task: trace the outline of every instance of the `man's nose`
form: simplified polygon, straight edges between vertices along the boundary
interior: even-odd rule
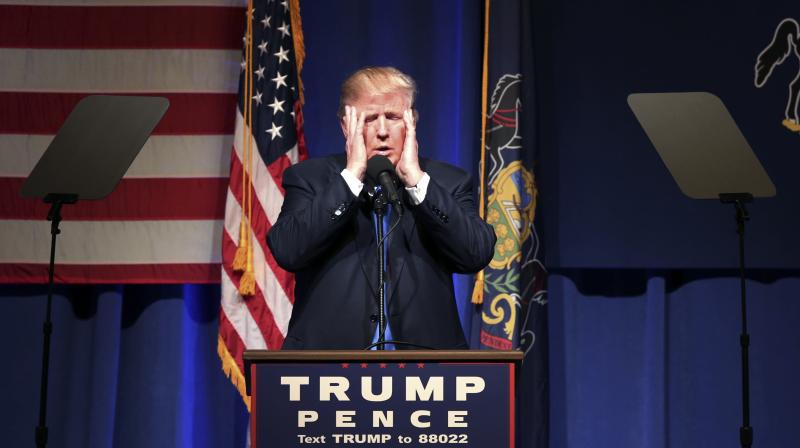
[[[387,129],[385,117],[382,115],[378,117],[378,127],[377,131],[378,137],[384,138],[388,137],[388,129]]]

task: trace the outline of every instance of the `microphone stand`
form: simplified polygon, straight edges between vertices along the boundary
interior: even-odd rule
[[[384,350],[386,322],[385,311],[385,273],[386,269],[385,262],[385,247],[383,223],[383,217],[385,216],[387,201],[385,195],[379,187],[377,187],[373,202],[373,207],[377,220],[376,232],[378,245],[377,246],[378,268],[378,298],[379,320],[379,328],[377,346],[377,350]]]

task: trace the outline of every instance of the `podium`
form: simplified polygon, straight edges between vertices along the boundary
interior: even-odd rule
[[[251,399],[251,445],[255,448],[325,446],[360,447],[371,446],[394,447],[408,446],[515,447],[515,384],[523,353],[518,351],[418,351],[414,350],[382,351],[276,351],[248,350],[243,354],[247,389]]]

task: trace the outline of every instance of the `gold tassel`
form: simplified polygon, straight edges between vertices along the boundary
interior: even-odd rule
[[[254,273],[252,269],[248,269],[242,276],[240,280],[239,289],[239,293],[243,296],[251,296],[255,294],[255,282]]]
[[[244,221],[241,221],[240,226],[239,244],[236,251],[232,265],[234,272],[241,272],[245,270],[247,265],[247,257],[248,239],[246,226]]]
[[[255,293],[255,281],[253,265],[252,260],[252,250],[250,244],[247,247],[247,265],[246,270],[242,276],[240,280],[239,289],[240,295],[245,296],[253,296]]]
[[[477,305],[483,303],[484,299],[484,282],[485,284],[484,275],[484,270],[480,270],[476,275],[471,302]]]

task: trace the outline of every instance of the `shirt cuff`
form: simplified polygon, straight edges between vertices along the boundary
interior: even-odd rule
[[[364,183],[359,180],[355,175],[345,168],[342,170],[340,174],[347,184],[354,196],[359,196],[364,187]]]
[[[423,173],[423,175],[416,186],[412,187],[407,187],[405,188],[409,195],[414,205],[419,205],[425,198],[430,180],[430,176],[426,173]]]

